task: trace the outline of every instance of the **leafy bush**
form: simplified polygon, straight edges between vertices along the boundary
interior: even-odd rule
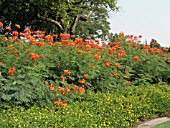
[[[36,106],[26,109],[22,107],[18,107],[0,110],[0,123],[1,127],[34,127],[58,127],[56,128],[65,127],[75,128],[84,127],[115,127],[128,128],[136,126],[139,121],[150,118],[158,114],[160,115],[165,112],[170,111],[170,85],[154,85],[136,86],[131,86],[124,88],[120,89],[116,89],[112,92],[103,93],[99,92],[95,93],[89,90],[88,90],[84,96],[78,97],[76,101],[70,100],[69,105],[65,108],[58,108],[56,111],[56,107],[49,107],[41,108]]]
[[[130,85],[137,85],[151,83],[168,82],[170,78],[170,69],[169,71],[170,64],[169,55],[166,48],[159,49],[157,48],[151,48],[146,43],[145,45],[139,44],[137,38],[133,39],[132,37],[124,36],[124,33],[117,34],[116,41],[118,42],[110,42],[101,46],[98,44],[94,43],[94,40],[84,40],[81,38],[76,38],[73,42],[69,34],[61,34],[61,42],[54,42],[52,35],[43,35],[42,39],[42,31],[36,38],[30,34],[27,28],[24,33],[19,34],[25,37],[25,39],[19,39],[17,31],[13,31],[13,36],[7,39],[6,37],[1,36],[0,46],[0,89],[1,91],[0,96],[1,102],[15,105],[22,104],[20,105],[32,104],[35,102],[42,106],[45,105],[52,105],[55,100],[65,101],[70,98],[74,98],[78,95],[72,91],[68,95],[64,95],[66,90],[72,90],[76,87],[84,92],[85,89],[94,89],[95,92],[99,91],[103,92],[107,91],[111,91],[115,88],[121,88]],[[63,92],[59,91],[60,87],[64,88]],[[50,86],[56,89],[49,90]],[[66,88],[67,84],[71,88]],[[50,84],[45,84],[46,82]]]

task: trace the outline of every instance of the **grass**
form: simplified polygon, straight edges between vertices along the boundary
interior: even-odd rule
[[[8,128],[17,127],[28,128],[32,127],[37,128],[41,127],[46,128],[82,128],[80,127],[89,128],[99,128],[106,127],[119,128],[117,127],[124,128],[130,128],[136,126],[140,120],[150,119],[156,115],[160,115],[170,110],[170,105],[169,107],[170,99],[170,85],[147,85],[145,86],[133,86],[118,90],[115,90],[115,92],[101,93],[99,92],[95,93],[91,91],[86,92],[86,94],[77,98],[76,100],[70,102],[67,107],[63,108],[50,107],[40,108],[42,107],[33,106],[29,108],[17,107],[5,109],[0,109],[0,128]]]
[[[162,123],[153,127],[154,128],[170,128],[170,121],[169,121]]]

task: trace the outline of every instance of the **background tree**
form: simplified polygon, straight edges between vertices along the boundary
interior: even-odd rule
[[[82,29],[83,27],[86,28],[85,32],[88,33],[88,31],[93,33],[96,32],[101,29],[102,33],[107,33],[109,28],[109,22],[107,21],[108,15],[108,11],[112,10],[113,11],[118,11],[117,2],[116,0],[56,0],[21,0],[0,0],[0,16],[4,18],[6,22],[6,26],[10,21],[13,23],[11,26],[14,26],[16,23],[21,25],[21,30],[23,30],[25,26],[31,26],[33,30],[34,29],[42,29],[47,30],[50,32],[65,33],[69,33],[74,34],[76,30],[76,28],[78,28]],[[80,23],[79,24],[80,21],[85,21]]]

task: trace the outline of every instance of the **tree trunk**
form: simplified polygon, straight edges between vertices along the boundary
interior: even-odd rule
[[[70,30],[70,34],[73,35],[75,34],[75,30],[77,25],[79,21],[79,20],[86,21],[87,21],[90,16],[91,15],[93,11],[89,11],[88,15],[87,16],[81,15],[77,15],[74,19],[73,24],[69,27],[71,27]]]

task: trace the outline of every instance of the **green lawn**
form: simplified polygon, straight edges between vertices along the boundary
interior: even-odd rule
[[[152,128],[170,128],[170,121],[169,121],[162,123]]]

